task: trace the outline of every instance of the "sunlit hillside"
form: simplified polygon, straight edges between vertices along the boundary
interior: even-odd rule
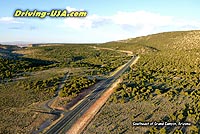
[[[126,39],[128,40],[123,40],[112,42],[105,43],[103,46],[111,47],[116,49],[120,49],[131,50],[135,52],[141,53],[142,52],[147,52],[151,50],[153,51],[160,50],[182,50],[199,49],[200,47],[200,31],[179,31],[177,32],[168,32],[156,34],[141,37]]]
[[[127,73],[123,75],[123,81],[116,90],[104,107],[86,129],[85,134],[90,134],[98,132],[107,133],[149,134],[158,133],[164,134],[173,133],[178,133],[197,134],[200,130],[200,85],[200,31],[187,31],[185,32],[172,32],[162,33],[115,42],[111,42],[103,44],[102,47],[109,47],[115,49],[122,49],[131,51],[139,54],[140,57],[137,63]],[[133,126],[133,122],[155,122],[159,123],[168,122],[178,124],[176,125],[163,125],[141,126]],[[180,123],[192,123],[189,125],[180,125]]]

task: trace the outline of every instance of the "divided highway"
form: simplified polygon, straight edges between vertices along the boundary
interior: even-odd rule
[[[66,131],[70,129],[70,128],[76,120],[82,116],[89,108],[101,95],[109,87],[118,79],[131,64],[136,60],[137,60],[138,56],[133,56],[126,64],[126,65],[112,76],[113,77],[108,78],[102,82],[99,86],[95,88],[91,94],[83,99],[76,107],[69,111],[65,113],[64,112],[64,117],[60,120],[48,130],[44,133],[47,134],[62,134],[66,132]]]

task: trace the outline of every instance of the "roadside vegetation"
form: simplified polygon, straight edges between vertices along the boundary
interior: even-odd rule
[[[61,97],[72,96],[74,97],[78,95],[77,94],[81,92],[81,90],[86,89],[91,86],[95,84],[96,83],[96,79],[91,80],[86,77],[81,77],[73,76],[75,77],[71,78],[69,83],[65,83],[64,87],[63,88],[60,92],[59,96]]]

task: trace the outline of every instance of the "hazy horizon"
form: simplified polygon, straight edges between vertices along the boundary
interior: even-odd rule
[[[125,2],[121,1],[117,2],[113,0],[109,1],[93,1],[93,3],[86,1],[84,3],[81,1],[70,1],[60,0],[55,2],[51,0],[42,1],[38,0],[32,0],[28,2],[24,0],[18,1],[13,1],[9,0],[7,1],[2,1],[0,7],[0,23],[1,25],[0,42],[15,42],[46,43],[102,43],[111,41],[120,40],[153,34],[162,32],[175,31],[197,30],[200,29],[200,20],[198,16],[200,10],[198,6],[200,2],[196,0],[186,1],[188,0],[176,1],[160,1],[156,0],[150,1],[133,1],[129,0]],[[36,9],[39,11],[49,11],[53,9],[58,9],[62,10],[66,9],[69,11],[88,11],[88,16],[81,18],[53,18],[47,17],[42,19],[38,18],[19,18],[13,17],[15,9],[28,10],[32,11]]]

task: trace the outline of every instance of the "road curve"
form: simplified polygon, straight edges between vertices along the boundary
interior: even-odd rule
[[[84,99],[81,103],[79,103],[76,107],[69,111],[64,113],[64,117],[55,124],[48,130],[44,133],[47,134],[60,134],[64,133],[68,130],[70,129],[70,128],[76,120],[82,116],[89,108],[101,95],[104,92],[119,78],[134,61],[138,59],[138,56],[133,56],[126,64],[126,65],[112,76],[113,77],[108,78],[102,82],[102,84],[95,88],[91,94],[85,98]]]

